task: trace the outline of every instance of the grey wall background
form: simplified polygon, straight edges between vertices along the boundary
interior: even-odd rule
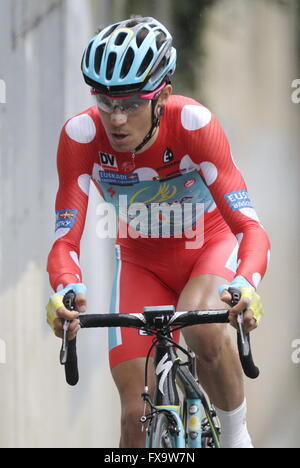
[[[78,447],[109,446],[117,443],[119,428],[118,401],[108,370],[106,331],[84,335],[80,338],[81,380],[79,387],[71,391],[64,383],[63,370],[58,364],[60,342],[55,339],[45,322],[45,304],[51,290],[45,270],[48,252],[53,242],[54,226],[54,204],[57,182],[55,155],[60,130],[66,119],[91,105],[88,89],[82,83],[80,72],[81,53],[94,29],[90,3],[80,0],[59,1],[37,0],[0,0],[1,29],[0,36],[1,51],[0,58],[1,78],[5,80],[7,89],[5,105],[1,105],[1,259],[0,304],[1,315],[0,338],[6,342],[6,365],[0,365],[0,447]],[[87,229],[82,242],[83,255],[82,265],[89,290],[89,304],[91,312],[102,305],[103,310],[107,310],[112,269],[109,252],[111,245],[105,241],[97,242],[95,212],[98,201],[92,192],[88,215]],[[101,422],[103,416],[110,421],[104,432]]]
[[[208,104],[220,118],[230,139],[234,156],[245,177],[251,194],[262,222],[271,237],[272,249],[270,268],[259,289],[265,306],[266,316],[260,328],[252,334],[254,350],[261,367],[261,378],[255,382],[247,381],[247,393],[249,412],[249,424],[257,446],[286,447],[300,447],[300,367],[291,361],[291,342],[300,336],[300,317],[297,311],[299,274],[299,184],[298,180],[300,165],[299,153],[300,143],[299,123],[300,107],[291,100],[291,83],[297,75],[297,62],[296,35],[299,29],[296,12],[296,2],[243,1],[223,0],[210,12],[205,33],[206,50],[215,51],[207,56],[204,78],[204,95]]]
[[[79,67],[82,51],[97,25],[123,18],[130,2],[95,0],[0,0],[0,79],[6,83],[6,104],[0,99],[0,334],[0,447],[117,447],[119,434],[119,402],[108,368],[106,331],[82,333],[80,339],[81,381],[77,389],[68,389],[64,383],[63,371],[58,364],[59,341],[54,339],[45,322],[44,308],[50,292],[45,264],[53,240],[54,202],[57,185],[55,154],[60,130],[66,119],[91,105],[89,94],[81,79]],[[260,288],[266,311],[265,321],[253,335],[253,345],[262,373],[258,382],[247,382],[249,425],[256,447],[300,447],[300,365],[292,362],[292,341],[300,338],[300,320],[298,312],[299,250],[298,246],[299,228],[299,106],[291,101],[291,82],[299,76],[296,45],[299,26],[295,0],[219,0],[204,11],[205,27],[200,32],[205,61],[198,64],[199,84],[190,94],[210,107],[219,118],[228,134],[237,163],[244,174],[263,224],[270,234],[273,248],[269,271]],[[111,240],[100,241],[96,235],[96,207],[100,200],[92,187],[86,228],[82,243],[82,267],[89,290],[89,312],[107,310],[113,270],[113,248]],[[172,0],[141,2],[142,13],[155,15],[172,28]],[[105,431],[100,419],[106,422]]]

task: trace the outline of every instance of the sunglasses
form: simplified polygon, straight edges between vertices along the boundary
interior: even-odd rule
[[[113,113],[115,108],[119,108],[123,112],[127,114],[132,114],[137,113],[144,108],[149,105],[150,101],[157,99],[162,91],[167,84],[165,83],[152,92],[147,94],[139,95],[117,97],[115,98],[108,95],[101,94],[95,89],[91,89],[91,94],[96,96],[97,103],[99,108],[103,111],[107,113]]]

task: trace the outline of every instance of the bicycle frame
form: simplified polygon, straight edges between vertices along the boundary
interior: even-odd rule
[[[205,414],[209,425],[216,448],[220,448],[217,433],[206,398],[188,367],[189,363],[182,363],[175,350],[175,345],[162,336],[158,336],[158,342],[155,346],[154,363],[156,378],[156,385],[154,399],[154,406],[157,411],[162,411],[168,413],[173,422],[174,432],[173,436],[176,448],[202,448],[202,420]],[[183,407],[180,407],[180,400],[177,387],[177,381],[184,394],[184,402]]]

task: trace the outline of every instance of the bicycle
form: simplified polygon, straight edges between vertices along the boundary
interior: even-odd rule
[[[196,373],[196,359],[194,354],[172,340],[172,332],[191,325],[214,323],[229,323],[229,313],[227,309],[175,312],[174,306],[159,306],[157,307],[144,307],[144,314],[118,314],[80,315],[80,323],[82,328],[106,327],[129,327],[136,328],[155,337],[146,358],[144,391],[141,396],[150,409],[148,414],[144,413],[140,421],[146,425],[146,448],[220,448],[219,437],[221,428],[218,423],[215,411],[199,385]],[[68,321],[64,323],[64,330],[63,343],[60,358],[61,364],[65,365],[66,379],[71,386],[77,385],[79,378],[76,347],[76,340],[67,342]],[[244,373],[251,379],[258,378],[259,372],[253,361],[249,334],[245,333],[242,322],[242,313],[238,319],[239,328],[237,333],[239,354]],[[154,400],[150,398],[148,383],[148,368],[150,355],[154,348],[154,365],[156,381]],[[64,304],[69,310],[74,310],[75,293],[71,290],[64,298]],[[232,306],[239,302],[240,292],[230,287],[229,291],[232,296]],[[176,348],[182,351],[188,358],[187,362],[182,362],[176,353]],[[181,388],[183,395],[183,405],[181,403],[177,385]]]

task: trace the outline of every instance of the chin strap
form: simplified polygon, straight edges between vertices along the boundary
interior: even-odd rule
[[[152,125],[150,130],[145,137],[141,143],[136,147],[132,153],[132,155],[133,159],[134,159],[137,152],[139,151],[149,142],[153,135],[157,127],[158,129],[163,113],[164,109],[162,107],[159,116],[160,117],[155,116],[155,109],[157,102],[157,100],[153,101],[152,102]]]

